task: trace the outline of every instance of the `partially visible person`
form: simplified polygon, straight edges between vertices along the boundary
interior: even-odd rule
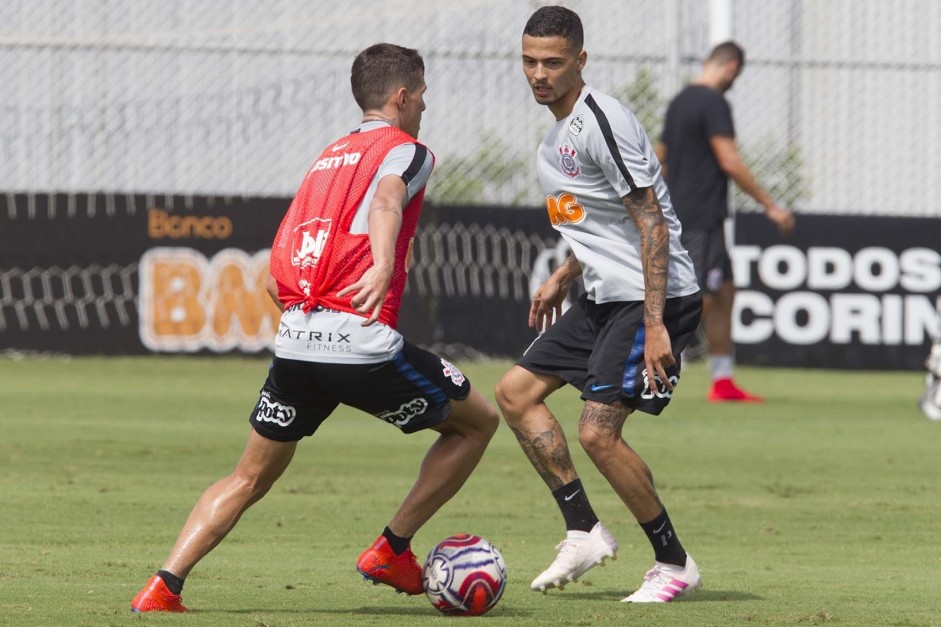
[[[500,421],[496,411],[454,365],[405,341],[395,328],[413,239],[434,157],[416,138],[425,106],[424,62],[417,51],[390,44],[377,44],[362,51],[353,62],[351,77],[353,96],[362,110],[362,122],[355,130],[327,146],[309,170],[283,220],[272,248],[268,289],[283,310],[275,345],[275,356],[249,421],[252,427],[245,450],[233,473],[210,486],[196,503],[164,564],[130,603],[133,612],[188,611],[180,599],[184,581],[197,562],[219,544],[249,507],[262,498],[289,465],[299,440],[312,435],[341,403],[365,411],[409,434],[426,428],[439,434],[423,459],[416,482],[377,540],[359,556],[355,567],[367,578],[413,596],[423,593],[421,569],[409,545],[412,537],[432,515],[460,489],[481,458]],[[385,456],[397,454],[392,446],[362,451],[364,473],[375,472]]]
[[[552,225],[571,246],[573,253],[534,293],[528,323],[541,333],[516,365],[503,376],[497,387],[497,402],[529,460],[549,488],[561,512],[567,532],[552,563],[530,583],[534,591],[561,588],[616,553],[620,545],[594,512],[574,465],[561,426],[546,404],[547,397],[568,383],[580,390],[584,405],[578,421],[578,441],[629,511],[623,513],[641,527],[651,546],[655,562],[639,588],[621,600],[634,603],[669,602],[702,586],[698,565],[686,551],[657,492],[650,468],[622,436],[627,417],[636,410],[658,416],[668,404],[680,379],[680,354],[699,323],[701,300],[691,260],[680,243],[680,229],[650,141],[636,117],[613,98],[586,85],[582,75],[587,59],[579,15],[561,6],[545,6],[531,15],[522,36],[522,67],[536,102],[547,107],[557,121],[537,149],[537,171]],[[586,292],[562,316],[560,307],[576,277],[583,276]]]
[[[928,419],[941,422],[941,335],[934,341],[924,365],[927,369],[924,392],[919,401],[919,407]]]
[[[763,398],[741,389],[734,380],[734,348],[732,338],[732,317],[735,289],[724,226],[729,213],[728,180],[732,180],[763,207],[766,215],[784,236],[790,234],[796,224],[793,212],[775,202],[757,181],[741,158],[735,144],[735,133],[731,109],[723,94],[731,88],[745,66],[744,50],[735,42],[726,42],[715,47],[707,58],[697,79],[678,94],[669,104],[661,139],[657,146],[657,155],[662,165],[676,213],[682,223],[683,243],[693,259],[699,284],[704,292],[702,326],[710,358],[712,386],[707,398],[712,402],[733,401],[762,402]]]

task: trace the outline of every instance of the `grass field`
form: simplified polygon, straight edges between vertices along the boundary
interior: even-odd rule
[[[545,596],[529,591],[529,580],[550,562],[565,531],[553,500],[504,424],[468,485],[415,538],[413,549],[422,557],[438,539],[462,530],[484,535],[504,552],[510,579],[501,604],[482,620],[494,625],[727,625],[742,624],[941,625],[941,424],[927,422],[915,409],[923,378],[917,373],[858,373],[740,368],[739,379],[769,399],[765,405],[718,406],[705,403],[706,373],[701,363],[687,367],[676,399],[663,417],[632,416],[625,433],[651,466],[681,539],[703,569],[704,589],[682,601],[660,606],[629,606],[617,601],[638,586],[653,554],[639,528],[579,449],[572,452],[596,511],[622,543],[618,560],[587,573],[579,583]],[[356,557],[380,532],[411,483],[432,434],[406,435],[368,416],[344,410],[334,415],[316,436],[303,442],[291,468],[263,501],[248,512],[229,538],[197,567],[187,582],[183,600],[196,611],[186,615],[131,615],[129,599],[160,564],[200,491],[233,468],[249,428],[246,420],[266,371],[261,359],[0,359],[0,623],[15,625],[423,625],[447,621],[421,597],[408,597],[366,584],[353,568]],[[507,363],[463,364],[467,375],[488,396]],[[563,390],[551,403],[571,437],[580,404],[573,390]]]

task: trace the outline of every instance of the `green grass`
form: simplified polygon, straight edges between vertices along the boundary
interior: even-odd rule
[[[443,620],[422,597],[407,597],[364,583],[353,567],[357,554],[378,535],[411,484],[432,433],[407,436],[371,417],[342,409],[300,447],[294,463],[274,489],[191,574],[183,598],[195,611],[186,615],[131,615],[129,599],[163,560],[192,504],[205,487],[234,468],[248,431],[247,416],[266,372],[261,359],[153,358],[125,359],[0,359],[0,623],[20,625],[202,625],[437,624]],[[676,399],[663,417],[632,416],[624,433],[651,466],[678,533],[703,569],[704,590],[680,602],[663,606],[627,606],[617,601],[638,586],[653,554],[639,528],[577,446],[572,452],[596,511],[623,544],[618,560],[586,574],[581,582],[545,596],[528,591],[529,580],[550,562],[564,531],[556,505],[504,425],[468,484],[415,538],[414,549],[423,556],[438,539],[464,530],[485,536],[503,550],[510,578],[503,600],[484,620],[493,625],[725,625],[740,624],[941,625],[941,425],[923,419],[914,405],[923,385],[919,373],[858,373],[740,368],[740,381],[769,398],[765,405],[727,406],[705,404],[706,374],[701,362],[687,368]],[[464,364],[471,381],[489,395],[507,363]],[[573,390],[558,392],[551,404],[572,436],[580,404]]]

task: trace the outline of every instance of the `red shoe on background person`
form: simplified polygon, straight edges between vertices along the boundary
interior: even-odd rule
[[[760,403],[765,401],[764,397],[751,394],[739,388],[731,378],[721,378],[715,380],[707,398],[708,402],[745,402]]]

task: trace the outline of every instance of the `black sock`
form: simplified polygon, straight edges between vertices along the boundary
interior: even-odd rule
[[[405,538],[395,535],[387,525],[382,534],[387,540],[393,552],[397,555],[401,554],[410,546],[411,537]]]
[[[552,492],[564,518],[567,530],[577,530],[589,532],[599,520],[592,509],[580,479],[576,480]]]
[[[665,509],[656,518],[649,522],[640,524],[647,536],[655,552],[655,559],[660,562],[685,567],[687,554],[676,535],[669,517]]]
[[[184,580],[169,572],[164,570],[158,570],[156,574],[163,580],[169,590],[176,595],[180,595],[184,584]]]

